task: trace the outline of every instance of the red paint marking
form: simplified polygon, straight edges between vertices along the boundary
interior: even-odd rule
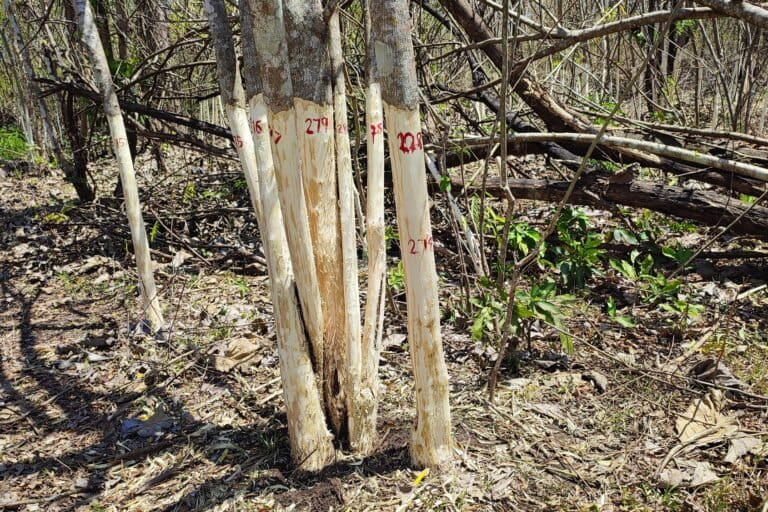
[[[253,120],[251,128],[253,133],[258,134],[264,133],[263,132],[263,128],[261,124],[261,120]]]
[[[238,135],[234,135],[233,138],[234,147],[239,149],[244,147],[244,141],[242,137]]]
[[[433,251],[434,247],[433,238],[434,237],[430,236],[426,238],[411,239],[408,240],[408,253],[413,255],[422,254],[428,252]]]
[[[114,139],[114,143],[116,147],[123,147],[128,144],[126,139],[122,137],[119,137]]]
[[[320,117],[318,118],[306,118],[305,122],[307,125],[305,133],[309,135],[313,135],[319,133],[328,133],[330,123],[328,117]]]
[[[270,137],[272,137],[274,144],[277,145],[280,141],[282,137],[281,133],[271,128],[270,129]]]
[[[370,130],[372,141],[373,143],[375,140],[376,135],[380,135],[383,134],[383,125],[382,123],[378,123],[376,124],[371,124],[370,126]]]
[[[420,131],[415,134],[411,132],[399,132],[397,136],[400,142],[399,148],[402,153],[411,153],[423,149],[423,143],[422,134]]]
[[[336,131],[338,134],[342,134],[346,132],[348,129],[348,127],[346,123],[340,123],[336,125]]]

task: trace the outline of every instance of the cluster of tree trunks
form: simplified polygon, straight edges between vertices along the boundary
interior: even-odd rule
[[[383,139],[386,126],[392,159],[400,234],[411,245],[402,244],[408,307],[408,329],[414,368],[417,419],[411,444],[412,460],[416,466],[445,467],[453,457],[446,367],[443,359],[437,298],[437,281],[432,242],[414,56],[407,0],[388,0],[371,6],[377,20],[370,32],[369,116],[373,155],[371,161],[372,192],[367,199],[373,223],[368,242],[374,249],[368,306],[361,330],[353,180],[348,132],[340,29],[337,13],[326,11],[319,0],[248,0],[240,4],[246,90],[242,90],[232,35],[223,0],[204,1],[216,50],[219,83],[235,147],[247,179],[259,225],[264,238],[278,329],[278,345],[293,459],[302,469],[317,470],[334,460],[333,438],[363,454],[375,448],[378,350],[382,326],[383,234]],[[246,103],[250,111],[250,123],[244,122]]]

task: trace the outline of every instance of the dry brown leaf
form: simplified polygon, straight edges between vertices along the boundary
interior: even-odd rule
[[[679,440],[683,443],[694,442],[698,445],[703,445],[727,439],[733,434],[738,431],[738,427],[735,423],[735,417],[721,413],[724,399],[723,393],[718,390],[712,390],[702,398],[694,401],[683,414],[679,415],[676,420],[676,429]]]

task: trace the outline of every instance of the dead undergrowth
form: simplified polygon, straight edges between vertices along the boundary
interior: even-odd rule
[[[534,333],[531,350],[521,350],[519,375],[504,371],[495,404],[487,402],[486,377],[495,356],[494,344],[470,339],[471,318],[462,313],[455,244],[438,203],[435,215],[436,231],[442,235],[444,250],[438,253],[438,268],[444,284],[444,339],[451,380],[451,399],[458,452],[456,470],[443,476],[410,470],[407,445],[413,411],[406,328],[392,304],[403,306],[401,294],[393,293],[381,361],[380,445],[374,454],[362,460],[339,451],[338,462],[319,475],[296,474],[290,464],[266,276],[242,180],[234,170],[191,160],[178,166],[178,174],[151,178],[146,214],[170,331],[158,340],[136,332],[136,282],[119,201],[111,200],[80,208],[62,179],[44,174],[0,178],[0,485],[0,510],[166,510],[461,510],[708,511],[767,510],[767,491],[768,298],[758,287],[768,274],[765,260],[700,259],[684,276],[686,289],[707,308],[683,328],[655,304],[631,303],[632,285],[609,273],[594,278],[587,290],[579,293],[565,323],[576,349],[569,357],[560,357],[557,333],[543,327]],[[638,326],[626,329],[607,316],[601,297],[611,295],[630,308]],[[719,370],[689,376],[691,365],[708,357]],[[105,167],[97,174],[103,195],[115,173]],[[528,205],[532,225],[543,205]],[[706,237],[698,231],[687,235],[694,246]],[[709,249],[727,250],[733,239]]]

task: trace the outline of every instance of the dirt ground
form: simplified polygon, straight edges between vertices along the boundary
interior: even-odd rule
[[[707,308],[679,337],[670,335],[668,315],[652,304],[634,307],[639,326],[629,330],[607,320],[599,295],[628,293],[631,286],[606,273],[580,297],[566,324],[574,336],[575,353],[549,361],[543,354],[555,346],[545,328],[517,375],[504,371],[495,403],[488,402],[486,383],[495,348],[471,339],[467,320],[451,308],[461,300],[452,243],[444,236],[445,252],[438,254],[438,268],[443,282],[444,340],[450,376],[453,425],[457,446],[456,469],[441,475],[410,469],[407,445],[413,417],[412,387],[405,324],[390,306],[381,361],[380,445],[372,456],[362,459],[340,452],[336,463],[319,475],[297,474],[290,463],[266,273],[248,203],[232,162],[200,162],[191,158],[174,167],[176,174],[157,176],[148,162],[140,179],[148,199],[145,210],[170,332],[159,340],[135,331],[139,310],[136,278],[119,200],[78,207],[62,178],[45,172],[22,175],[7,172],[0,180],[0,510],[145,511],[394,510],[768,511],[768,297],[764,289],[733,299],[767,281],[766,259],[706,261],[684,276],[688,287]],[[690,380],[690,366],[709,357],[733,372],[733,381]],[[114,170],[106,163],[97,172],[102,197],[110,194]],[[693,416],[702,422],[694,435],[684,429]],[[438,203],[434,220],[438,232],[445,223]],[[394,293],[392,302],[404,311],[403,294]],[[711,382],[741,390],[712,390]]]

